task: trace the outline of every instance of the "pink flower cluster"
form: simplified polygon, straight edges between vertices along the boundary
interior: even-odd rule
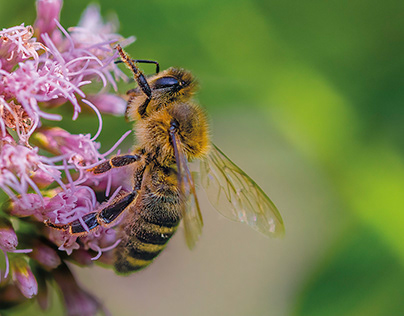
[[[74,315],[72,302],[75,296],[88,303],[86,315],[93,315],[101,305],[97,300],[78,286],[64,261],[68,259],[83,264],[90,264],[94,258],[108,263],[110,259],[109,251],[119,243],[113,229],[101,228],[79,239],[65,231],[47,227],[43,222],[47,221],[53,224],[67,224],[97,210],[101,204],[96,194],[102,192],[107,198],[113,188],[116,193],[122,188],[113,183],[111,173],[97,177],[86,171],[104,160],[131,131],[126,132],[108,152],[100,153],[100,144],[96,141],[102,129],[101,112],[120,116],[125,112],[126,101],[108,91],[112,88],[116,90],[116,80],[127,78],[114,63],[117,56],[113,48],[118,42],[123,47],[132,42],[133,38],[124,39],[116,33],[117,21],[103,23],[98,6],[89,6],[84,13],[78,26],[65,29],[58,22],[63,0],[36,0],[37,18],[33,26],[22,25],[0,30],[0,188],[9,198],[9,202],[0,211],[0,249],[4,256],[5,267],[0,266],[0,301],[12,306],[36,295],[42,308],[47,306],[47,298],[39,292],[47,284],[39,277],[44,274],[53,276],[65,296],[66,307],[70,315]],[[46,126],[48,121],[58,121],[63,119],[56,109],[62,106],[72,108],[72,120],[76,119],[84,105],[93,110],[100,126],[94,136],[87,134],[72,134],[62,128]],[[85,93],[81,88],[94,84],[93,93]],[[24,230],[15,228],[17,222],[23,223]]]

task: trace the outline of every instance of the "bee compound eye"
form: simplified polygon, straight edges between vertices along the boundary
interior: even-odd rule
[[[157,79],[154,83],[154,88],[157,89],[167,88],[175,86],[179,86],[179,82],[176,78],[167,76],[168,77],[164,77]]]

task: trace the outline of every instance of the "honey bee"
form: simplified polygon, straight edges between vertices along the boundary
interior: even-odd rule
[[[159,72],[159,63],[145,60],[132,60],[118,44],[117,48],[121,59],[132,72],[139,87],[128,91],[129,99],[126,114],[126,119],[137,122],[135,128],[138,144],[130,155],[119,155],[94,167],[90,172],[100,174],[115,168],[131,165],[133,185],[133,191],[122,194],[111,203],[97,212],[91,213],[67,225],[52,227],[69,230],[72,235],[82,235],[101,226],[108,227],[114,225],[119,217],[124,216],[118,227],[118,233],[121,241],[115,249],[114,269],[119,273],[127,274],[145,268],[165,248],[166,244],[176,231],[182,219],[188,248],[193,248],[202,230],[203,222],[192,175],[187,163],[199,158],[202,183],[211,202],[220,213],[233,220],[246,223],[256,230],[268,236],[276,237],[283,234],[284,228],[282,219],[275,205],[254,181],[238,167],[210,141],[207,118],[203,110],[192,98],[196,90],[196,81],[189,71],[177,68],[172,68]],[[156,63],[156,74],[147,78],[137,66],[139,62]],[[83,228],[82,220],[88,226]]]

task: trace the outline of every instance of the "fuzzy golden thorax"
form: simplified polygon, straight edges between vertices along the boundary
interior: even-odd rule
[[[175,162],[175,155],[170,134],[171,121],[176,120],[179,126],[178,130],[180,145],[183,148],[188,160],[204,157],[209,152],[209,135],[207,119],[203,110],[196,104],[189,102],[187,103],[180,103],[168,104],[163,108],[150,114],[147,118],[139,120],[136,126],[136,133],[140,148],[145,148],[145,151],[153,156],[161,166],[169,166]]]
[[[197,88],[197,84],[191,72],[180,68],[175,68],[171,67],[148,78],[146,78],[152,92],[152,97],[149,104],[147,106],[145,116],[148,116],[153,113],[170,104],[188,102],[194,94]],[[139,107],[144,103],[147,97],[138,86],[138,88],[127,91],[129,98],[126,113],[127,120],[132,121],[141,119],[141,118],[138,112]],[[172,81],[177,81],[179,85],[171,85]]]

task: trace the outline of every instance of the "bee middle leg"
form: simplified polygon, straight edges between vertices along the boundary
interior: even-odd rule
[[[133,155],[126,155],[116,156],[100,164],[95,167],[88,170],[94,174],[99,174],[104,173],[114,168],[122,167],[136,162],[140,160],[141,156],[135,154]]]

